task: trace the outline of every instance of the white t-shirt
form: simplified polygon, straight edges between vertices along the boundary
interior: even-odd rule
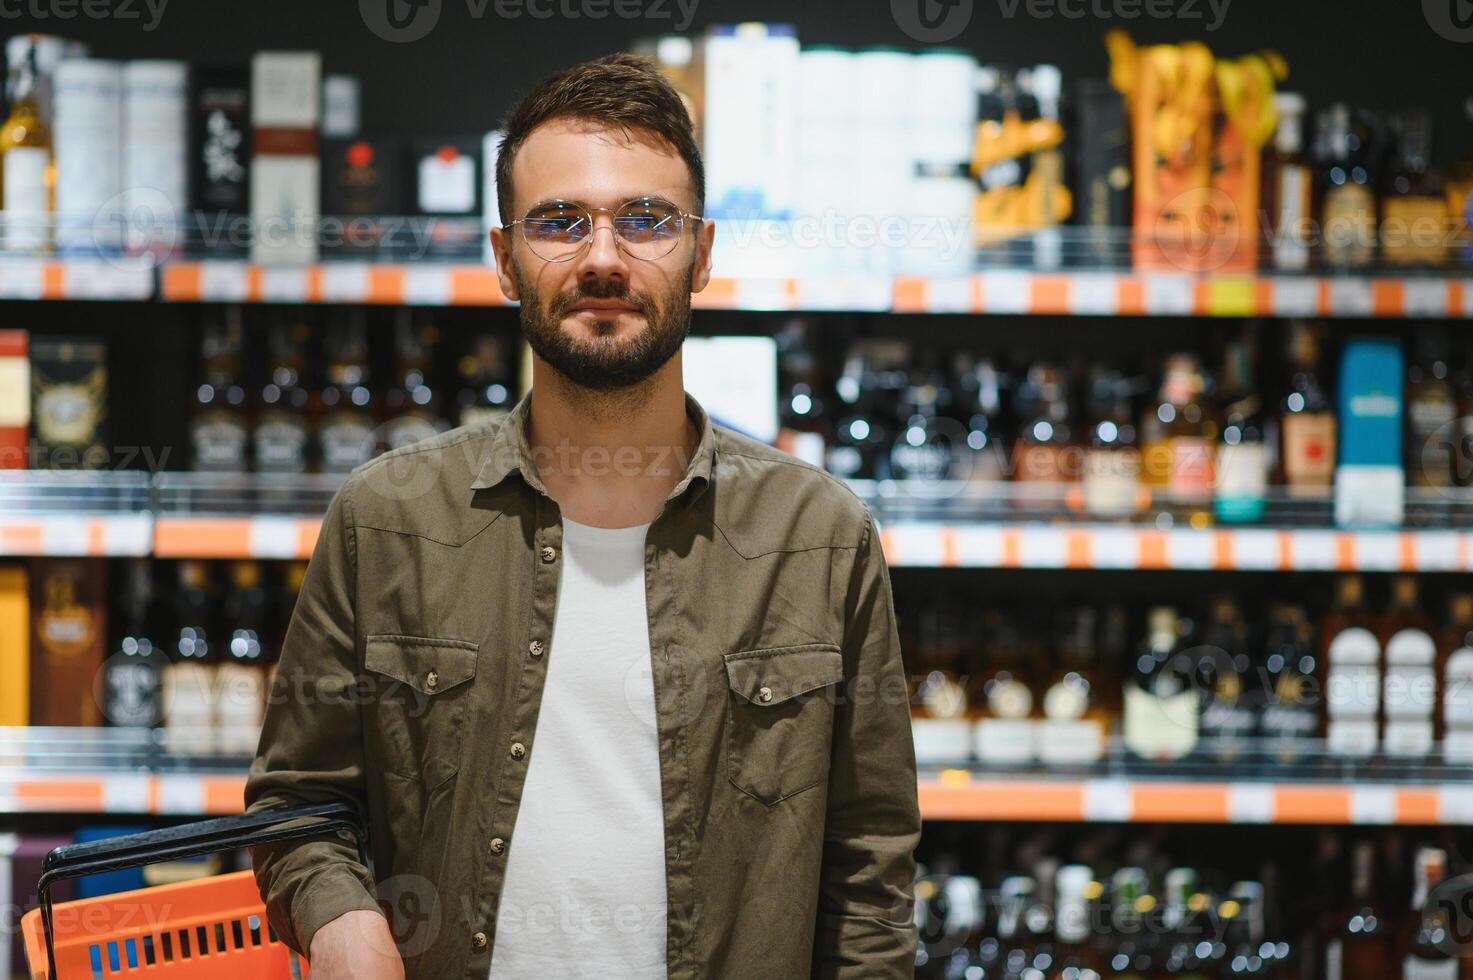
[[[607,530],[564,519],[559,594],[538,719],[526,760],[528,768],[523,796],[510,839],[492,953],[491,980],[657,978],[666,977],[666,888],[663,808],[644,581],[644,545],[649,524]]]

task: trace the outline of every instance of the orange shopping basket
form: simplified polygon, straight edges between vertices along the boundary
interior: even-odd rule
[[[283,944],[268,923],[253,873],[246,871],[52,905],[49,888],[60,880],[247,847],[347,831],[355,836],[364,866],[369,866],[366,831],[355,807],[334,803],[290,807],[198,822],[139,834],[60,847],[48,853],[38,888],[38,906],[22,918],[25,947],[33,980],[101,980],[114,977],[166,980],[249,978],[253,980],[288,980],[307,976],[307,966]]]

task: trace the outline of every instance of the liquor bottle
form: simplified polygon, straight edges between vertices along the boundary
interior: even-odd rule
[[[1026,636],[1039,634],[1019,628],[1016,622],[994,610],[984,614],[976,643],[968,651],[968,669],[967,700],[975,721],[975,754],[984,763],[1018,764],[1031,760],[1035,752],[1035,727],[1032,717],[1036,702],[1030,671],[1037,661],[1030,661],[1024,645]]]
[[[321,468],[324,473],[346,473],[371,458],[375,450],[375,425],[370,407],[372,395],[368,386],[368,352],[365,313],[360,309],[353,309],[331,326],[326,342],[327,358],[326,384],[320,396],[323,412],[318,435]]]
[[[1129,517],[1140,509],[1141,485],[1141,463],[1138,432],[1132,403],[1134,384],[1118,371],[1101,366],[1092,370],[1088,387],[1088,447],[1085,451],[1082,482],[1084,509],[1093,516],[1112,518]]]
[[[1273,97],[1278,119],[1273,145],[1266,162],[1265,185],[1265,213],[1269,215],[1274,267],[1286,271],[1304,271],[1309,268],[1311,253],[1309,220],[1313,212],[1313,173],[1303,151],[1303,125],[1307,104],[1303,95],[1291,92],[1280,92]]]
[[[1383,743],[1387,754],[1402,756],[1423,756],[1433,749],[1434,721],[1437,706],[1436,645],[1432,635],[1432,625],[1421,608],[1416,576],[1404,575],[1393,580],[1393,603],[1383,619],[1381,639],[1384,651],[1384,671],[1382,681],[1381,712],[1384,720]]]
[[[998,482],[1007,478],[1007,438],[1004,430],[1002,400],[1003,377],[993,361],[986,359],[974,359],[969,353],[958,354],[956,365],[958,402],[965,428],[965,447],[958,450],[956,465],[958,478],[967,481],[968,492],[977,493],[992,491]]]
[[[968,694],[960,673],[959,655],[960,627],[956,624],[957,608],[941,596],[922,609],[917,617],[914,657],[908,661],[925,666],[924,672],[914,679],[910,699],[913,735],[917,758],[928,764],[968,763],[972,752],[972,723],[969,719]]]
[[[308,446],[310,438],[309,413],[310,396],[304,378],[304,349],[310,337],[310,329],[303,319],[289,321],[279,319],[272,322],[268,331],[269,379],[260,391],[257,422],[253,436],[253,457],[256,471],[262,473],[292,474],[306,472],[308,468]]]
[[[1194,685],[1192,658],[1183,651],[1180,617],[1173,607],[1157,607],[1150,610],[1148,635],[1124,680],[1123,728],[1125,745],[1141,758],[1166,760],[1184,757],[1195,748],[1199,737],[1200,711],[1200,693]]]
[[[1406,417],[1405,462],[1408,486],[1435,489],[1451,488],[1457,484],[1457,437],[1458,398],[1450,377],[1448,348],[1445,335],[1434,327],[1424,327],[1417,333],[1416,354],[1408,369],[1406,395]],[[1435,501],[1427,500],[1428,506],[1435,506]]]
[[[1451,763],[1466,764],[1473,760],[1473,593],[1458,592],[1450,600],[1450,622],[1439,644],[1440,663],[1436,672],[1441,691],[1438,719],[1440,723],[1436,736],[1443,746],[1444,759]]]
[[[394,450],[434,436],[446,427],[440,416],[440,395],[430,383],[433,348],[438,335],[438,329],[427,318],[416,321],[408,308],[400,308],[395,325],[395,348],[397,365],[394,385],[385,396],[385,408],[388,419],[383,430],[384,450]]]
[[[1272,608],[1262,664],[1265,704],[1260,724],[1260,730],[1268,751],[1281,763],[1289,764],[1311,748],[1312,740],[1318,735],[1322,683],[1317,649],[1314,644],[1311,626],[1302,605],[1278,604]]]
[[[1023,920],[1026,973],[1029,968],[1037,975],[1043,975],[1056,961],[1055,933],[1056,929],[1056,896],[1055,887],[1060,861],[1050,854],[1044,854],[1031,864],[1031,879],[1034,883],[1034,890],[1024,910]]]
[[[267,658],[264,647],[268,641],[269,603],[268,594],[262,582],[261,565],[255,561],[234,561],[229,567],[230,589],[223,602],[224,627],[228,631],[228,642],[217,669],[219,694],[215,716],[216,750],[225,754],[253,754],[257,746],[265,707]]]
[[[1215,501],[1215,514],[1218,520],[1227,523],[1257,522],[1264,514],[1269,469],[1262,401],[1255,378],[1257,350],[1257,332],[1250,326],[1228,343],[1224,377],[1224,422],[1221,440],[1217,448],[1216,470],[1218,483]]]
[[[856,350],[849,353],[835,387],[839,400],[834,437],[827,451],[825,466],[834,475],[844,479],[862,479],[874,476],[874,464],[879,436],[872,419],[871,408],[875,378],[866,353]]]
[[[1320,224],[1322,231],[1321,260],[1331,268],[1364,269],[1374,263],[1376,252],[1377,203],[1367,162],[1369,150],[1367,128],[1356,124],[1348,105],[1337,103],[1323,113],[1318,121],[1322,167]]]
[[[52,137],[42,96],[37,36],[22,35],[10,38],[6,48],[10,68],[9,82],[10,112],[0,132],[0,180],[3,184],[4,235],[0,242],[5,250],[36,252],[49,250],[51,238],[49,222],[54,211]]]
[[[195,389],[190,424],[193,469],[197,471],[243,473],[248,469],[250,433],[245,411],[245,390],[240,383],[242,348],[241,312],[239,307],[231,306],[226,309],[224,322],[212,320],[205,325],[202,348],[203,380]]]
[[[1234,758],[1246,748],[1246,740],[1256,734],[1260,715],[1264,706],[1264,696],[1249,653],[1248,631],[1236,602],[1229,594],[1214,599],[1211,616],[1202,635],[1202,642],[1194,651],[1195,687],[1200,693],[1200,731],[1203,736],[1212,739],[1213,751],[1220,759]]]
[[[1072,864],[1059,867],[1055,880],[1054,951],[1053,971],[1047,974],[1052,978],[1075,980],[1099,976],[1100,964],[1096,948],[1092,943],[1090,895],[1095,883],[1092,870],[1088,866]]]
[[[234,231],[244,225],[249,209],[250,168],[252,158],[250,96],[251,81],[249,66],[242,65],[194,66],[190,118],[191,123],[189,181],[193,209],[204,217],[211,231],[197,244],[209,253],[223,257],[244,256],[246,243]]]
[[[1032,877],[1016,875],[1004,879],[998,887],[996,932],[998,960],[996,967],[998,976],[1022,976],[1031,966],[1032,954],[1025,919],[1026,913],[1033,904],[1037,885]]]
[[[1357,841],[1352,853],[1350,896],[1348,902],[1334,913],[1325,950],[1324,980],[1383,980],[1396,975],[1392,938],[1392,925],[1381,905],[1382,894],[1377,890],[1375,882],[1376,849],[1372,841]]]
[[[815,466],[823,466],[825,451],[831,435],[825,430],[828,420],[828,390],[821,379],[817,360],[808,342],[809,327],[801,320],[793,320],[779,332],[777,340],[779,351],[779,373],[783,390],[779,403],[779,448]]]
[[[1429,173],[1432,150],[1432,119],[1427,111],[1403,112],[1392,119],[1392,127],[1396,140],[1396,147],[1382,201],[1383,257],[1387,263],[1402,266],[1417,265],[1435,268],[1446,261],[1447,205],[1441,180]]]
[[[1118,691],[1118,678],[1099,655],[1096,644],[1096,614],[1094,608],[1082,606],[1068,612],[1057,635],[1056,668],[1043,687],[1041,705],[1044,718],[1038,729],[1038,749],[1040,760],[1049,763],[1074,764],[1096,761],[1103,756],[1110,715],[1106,700],[1112,690]]]
[[[950,409],[950,392],[939,372],[923,361],[922,365],[910,373],[903,393],[898,416],[897,435],[889,450],[891,476],[896,479],[935,482],[946,480],[950,476],[953,448],[947,438],[944,413]]]
[[[1161,920],[1164,928],[1160,938],[1166,975],[1184,980],[1207,980],[1208,975],[1204,969],[1202,953],[1210,950],[1199,951],[1199,945],[1210,932],[1212,927],[1208,913],[1208,897],[1198,888],[1198,872],[1193,868],[1177,867],[1169,870],[1163,878],[1164,890]]]
[[[1334,477],[1336,454],[1336,421],[1331,401],[1319,378],[1318,369],[1320,358],[1319,330],[1314,326],[1301,320],[1290,324],[1289,341],[1290,382],[1280,409],[1281,481],[1290,497],[1329,498]]]
[[[979,941],[986,922],[986,904],[980,880],[972,875],[950,873],[944,875],[938,886],[933,879],[917,882],[916,894],[918,914],[924,912],[924,923],[920,921],[916,979],[960,977],[970,968],[977,967]]]
[[[126,564],[122,600],[123,621],[121,633],[101,675],[103,714],[108,724],[119,727],[150,728],[158,724],[161,716],[161,690],[164,655],[162,650],[156,650],[152,637],[151,613],[153,601],[152,572],[148,559],[132,559]]]
[[[1117,870],[1110,880],[1110,911],[1111,933],[1100,933],[1096,947],[1101,953],[1100,960],[1105,963],[1104,976],[1121,980],[1145,980],[1151,969],[1151,956],[1148,950],[1148,931],[1143,915],[1154,906],[1149,891],[1149,880],[1144,868],[1127,865]]]
[[[170,752],[182,754],[208,754],[213,751],[219,656],[212,646],[215,623],[216,600],[209,564],[198,560],[185,560],[178,563],[178,579],[174,600],[176,627],[175,639],[164,674],[165,740]]]
[[[31,372],[31,407],[36,443],[30,457],[32,468],[59,469],[99,469],[108,465],[112,458],[108,446],[108,386],[107,347],[98,338],[34,336],[30,340]]]
[[[95,726],[101,723],[100,706],[91,683],[104,661],[108,643],[106,596],[107,564],[90,558],[42,557],[31,559],[28,573],[30,626],[29,649],[30,724],[40,726]]]
[[[1159,397],[1143,419],[1143,473],[1146,484],[1166,499],[1153,502],[1154,510],[1193,527],[1204,527],[1210,525],[1212,500],[1215,482],[1215,459],[1219,425],[1214,409],[1206,397],[1207,383],[1196,355],[1181,353],[1167,358]]]
[[[456,398],[459,414],[456,422],[458,426],[477,425],[503,416],[509,412],[514,401],[513,392],[514,387],[505,349],[499,337],[489,332],[483,332],[476,335],[468,352],[462,355],[456,365],[461,387]]]
[[[1403,920],[1401,940],[1398,947],[1402,952],[1402,980],[1458,980],[1460,973],[1460,960],[1446,950],[1456,942],[1449,934],[1454,925],[1449,920],[1449,908],[1442,902],[1429,902],[1429,895],[1446,879],[1447,853],[1439,848],[1422,847],[1417,850],[1414,867],[1414,887],[1411,900],[1411,914]]]
[[[1067,379],[1063,370],[1056,365],[1039,362],[1030,367],[1018,394],[1020,418],[1017,440],[1015,480],[1022,485],[1039,484],[1036,488],[1019,488],[1014,499],[1024,508],[1043,508],[1047,510],[1062,503],[1059,498],[1060,484],[1077,481],[1080,477],[1079,452],[1075,445],[1072,417],[1069,404]]]

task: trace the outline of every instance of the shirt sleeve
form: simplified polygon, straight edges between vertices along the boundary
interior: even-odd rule
[[[891,585],[873,516],[867,512],[846,601],[843,651],[846,679],[837,702],[812,972],[815,978],[909,978],[914,976],[916,937],[914,914],[915,849],[921,833],[915,757],[907,687],[897,631]]]
[[[360,708],[354,694],[358,676],[354,620],[356,565],[350,478],[334,495],[322,525],[286,633],[265,716],[263,731],[244,791],[248,812],[307,803],[349,802],[363,811],[366,806]],[[251,848],[252,864],[270,924],[289,947],[305,956],[317,929],[350,910],[377,910],[371,873],[360,861],[356,845],[345,835]]]

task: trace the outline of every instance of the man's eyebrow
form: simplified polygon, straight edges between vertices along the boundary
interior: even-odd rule
[[[587,208],[593,207],[585,201],[577,198],[561,197],[554,196],[538,200],[529,206],[528,211],[537,208],[555,204],[569,204]],[[646,192],[620,201],[619,206],[629,203],[642,200],[658,200],[684,207],[667,195],[655,192]]]

